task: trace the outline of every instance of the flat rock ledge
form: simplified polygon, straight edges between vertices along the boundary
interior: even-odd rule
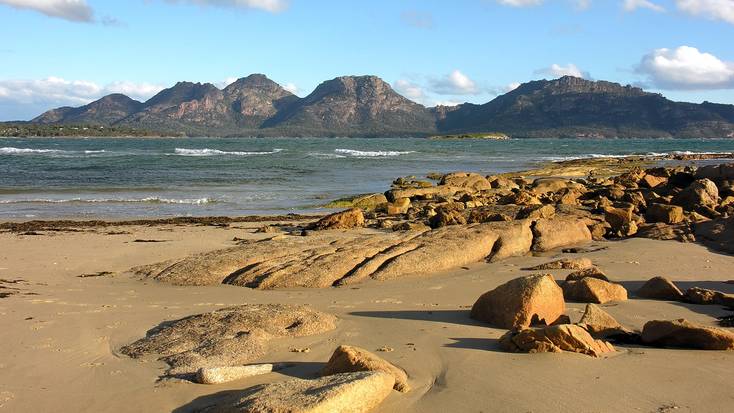
[[[269,352],[269,344],[273,338],[300,337],[321,334],[335,329],[337,321],[335,316],[317,311],[305,305],[269,305],[244,305],[226,308],[173,321],[167,321],[148,331],[145,337],[121,348],[121,353],[133,358],[152,357],[165,362],[170,366],[167,375],[190,375],[193,379],[196,373],[201,369],[241,366],[258,361]]]
[[[281,236],[243,245],[190,256],[182,259],[134,268],[130,270],[136,276],[177,285],[202,285],[229,284],[258,289],[298,288],[320,288],[355,284],[369,279],[383,280],[430,275],[486,260],[490,261],[528,254],[532,250],[545,250],[538,243],[556,248],[575,245],[592,241],[589,232],[579,231],[577,227],[587,228],[581,219],[566,216],[545,221],[541,224],[530,219],[507,222],[495,222],[466,225],[453,225],[431,230],[396,232],[370,231],[355,231],[336,233],[332,231],[320,231],[308,236]],[[552,242],[548,242],[549,232],[553,232]],[[578,221],[578,225],[567,224]],[[564,235],[564,227],[569,233]]]

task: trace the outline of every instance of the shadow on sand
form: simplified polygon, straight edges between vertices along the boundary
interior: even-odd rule
[[[466,310],[417,310],[395,311],[361,311],[348,313],[351,315],[362,317],[366,317],[390,319],[396,319],[439,322],[472,326],[486,326],[488,325],[470,318],[470,312],[467,308]]]

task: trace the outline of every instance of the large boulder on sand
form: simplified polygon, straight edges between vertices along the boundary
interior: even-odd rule
[[[683,301],[684,296],[680,289],[671,281],[664,277],[657,276],[647,281],[636,293],[637,297],[658,300]]]
[[[503,351],[514,352],[539,353],[546,352],[560,352],[565,351],[579,353],[599,358],[602,354],[616,351],[614,347],[607,342],[596,340],[582,327],[570,324],[562,324],[549,327],[524,329],[520,331],[511,331],[502,336],[499,343]]]
[[[393,375],[382,372],[354,372],[327,376],[313,380],[294,379],[256,386],[246,390],[243,394],[226,403],[208,407],[205,411],[209,413],[231,413],[235,412],[246,413],[366,413],[374,410],[391,393],[394,383]]]
[[[567,281],[562,284],[562,290],[566,300],[575,302],[592,303],[602,304],[611,301],[622,301],[627,300],[627,291],[623,286],[592,277],[586,277],[576,281]]]
[[[689,322],[683,319],[669,321],[663,320],[648,321],[644,326],[642,333],[642,342],[647,345],[663,347],[676,347],[707,350],[734,350],[734,333],[723,329],[697,325]]]
[[[483,176],[476,173],[457,172],[444,175],[440,182],[440,185],[447,185],[464,189],[474,192],[491,189],[492,187],[489,181]]]
[[[334,352],[322,371],[322,375],[326,376],[340,373],[344,373],[364,371],[379,371],[387,373],[393,376],[395,380],[394,389],[403,392],[408,392],[410,389],[406,372],[380,357],[361,348],[344,345],[340,345]]]
[[[712,220],[695,224],[694,229],[696,239],[702,242],[709,247],[721,251],[734,254],[734,215],[727,218]]]
[[[715,208],[718,204],[719,195],[717,185],[712,181],[706,178],[697,180],[683,190],[672,199],[672,203],[681,206],[687,210],[694,210],[700,207],[704,207]]]
[[[573,217],[557,217],[550,219],[540,219],[536,221],[533,230],[534,237],[533,248],[534,251],[549,251],[557,248],[587,243],[592,241],[592,236],[584,220]]]
[[[165,322],[148,332],[146,337],[121,348],[122,353],[134,358],[141,358],[152,355],[170,366],[168,374],[193,374],[201,368],[233,366],[241,366],[258,360],[267,353],[270,341],[277,338],[298,337],[315,335],[336,329],[336,316],[317,311],[306,305],[257,305],[253,304],[226,308],[173,321]]]
[[[480,296],[471,309],[471,317],[477,320],[487,322],[501,328],[514,329],[527,327],[531,325],[550,325],[560,318],[565,313],[565,304],[562,291],[551,275],[532,275],[514,279]]]
[[[341,229],[348,229],[364,227],[365,223],[365,220],[363,212],[360,208],[353,208],[343,211],[328,215],[322,218],[308,227],[311,229],[318,230]]]

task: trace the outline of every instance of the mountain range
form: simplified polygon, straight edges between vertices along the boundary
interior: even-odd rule
[[[441,106],[429,108],[403,97],[377,76],[344,76],[323,82],[307,97],[299,98],[262,74],[251,74],[221,89],[209,83],[180,82],[142,103],[121,94],[112,94],[80,107],[65,107],[49,110],[31,121],[36,124],[78,124],[145,129],[172,134],[218,136],[423,136],[438,134],[500,132],[515,137],[645,137],[734,138],[734,105],[707,103],[697,104],[671,101],[659,94],[646,92],[639,88],[605,81],[594,81],[568,76],[557,79],[531,81],[482,105],[467,103],[453,107]]]

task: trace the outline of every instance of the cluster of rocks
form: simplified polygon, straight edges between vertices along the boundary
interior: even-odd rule
[[[582,179],[542,178],[531,180],[523,177],[489,176],[462,172],[430,177],[439,180],[436,186],[430,181],[411,178],[400,178],[394,181],[392,189],[383,194],[366,195],[353,199],[353,206],[367,211],[365,225],[374,227],[401,230],[525,219],[549,218],[561,214],[582,218],[595,239],[628,237],[637,234],[647,237],[695,241],[698,234],[705,241],[717,242],[734,231],[734,163],[699,167],[660,167],[645,169],[638,168],[614,177],[596,177],[592,175]]]
[[[509,352],[552,352],[569,351],[597,357],[616,350],[610,342],[633,343],[664,347],[680,347],[710,350],[734,350],[734,334],[726,330],[693,324],[685,320],[655,320],[647,322],[640,333],[624,327],[596,304],[628,300],[627,290],[621,285],[612,282],[587,259],[570,260],[563,259],[529,269],[575,269],[560,286],[550,274],[536,274],[514,279],[482,295],[474,304],[471,311],[471,318],[511,330],[500,339],[500,347]],[[684,294],[670,281],[661,277],[655,277],[644,284],[636,294],[640,298],[671,300],[700,304],[715,304],[734,307],[734,295],[693,287]],[[570,318],[565,314],[567,301],[588,303],[584,314],[578,323],[572,325]]]
[[[282,337],[300,337],[320,334],[335,329],[336,317],[305,306],[283,305],[243,305],[188,317],[171,322],[166,322],[148,332],[146,337],[122,348],[122,353],[135,358],[153,356],[169,365],[167,376],[184,378],[203,384],[219,384],[289,368],[289,364],[248,364],[263,358],[271,349],[271,339]],[[270,412],[277,411],[300,412],[368,412],[375,408],[394,390],[404,393],[411,391],[406,371],[386,360],[362,348],[342,344],[337,348],[321,370],[318,379],[295,379],[253,387],[225,402],[220,401],[204,410],[212,412]]]

